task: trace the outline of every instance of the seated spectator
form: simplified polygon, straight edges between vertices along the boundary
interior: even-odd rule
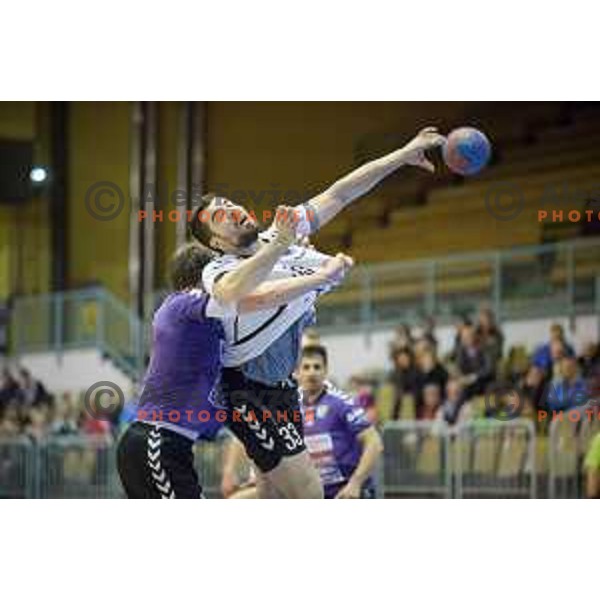
[[[588,342],[585,346],[584,350],[578,361],[582,376],[587,379],[596,376],[600,370],[600,344],[595,344],[592,342]]]
[[[109,439],[111,435],[111,426],[109,422],[110,421],[97,419],[86,413],[82,417],[80,428],[81,432],[92,438],[101,439]]]
[[[350,386],[355,405],[360,407],[364,410],[367,417],[371,423],[375,423],[377,420],[376,406],[375,389],[375,382],[364,376],[354,375],[350,380]]]
[[[476,333],[475,328],[471,325],[465,325],[462,329],[461,338],[456,357],[456,365],[460,374],[465,393],[466,401],[476,396],[484,394],[488,385],[494,381],[495,377],[495,365],[492,364],[489,354],[485,352]]]
[[[523,395],[528,398],[532,406],[536,411],[544,407],[544,397],[546,389],[547,380],[543,371],[540,367],[531,364],[526,373],[521,380],[518,387]]]
[[[492,310],[484,307],[480,311],[476,331],[478,337],[484,350],[489,356],[489,360],[494,366],[494,370],[496,371],[500,360],[503,354],[504,335],[496,323],[494,314]]]
[[[464,315],[460,316],[455,328],[455,334],[453,348],[450,354],[450,358],[454,363],[457,359],[458,352],[460,345],[463,330],[467,327],[472,326],[472,321],[468,316]]]
[[[302,335],[301,342],[301,346],[302,348],[310,346],[317,346],[321,345],[320,335],[316,329],[312,327],[308,327],[310,328],[305,329]]]
[[[26,424],[24,428],[24,434],[33,442],[39,443],[39,442],[43,441],[47,434],[47,417],[46,408],[42,406],[31,406],[28,410],[26,420]]]
[[[0,440],[5,439],[10,439],[19,436],[21,433],[21,426],[18,412],[16,406],[13,405],[9,405],[0,416]]]
[[[423,351],[418,359],[415,386],[415,413],[417,419],[423,418],[421,414],[424,406],[424,391],[426,386],[431,385],[437,385],[441,394],[441,390],[445,389],[448,378],[448,372],[439,361],[434,351],[430,347]]]
[[[532,363],[544,370],[547,374],[552,373],[554,361],[552,347],[554,344],[554,352],[561,346],[564,350],[564,354],[574,356],[574,351],[571,345],[565,339],[563,327],[557,323],[553,323],[550,328],[550,341],[538,347],[535,351],[532,358]]]
[[[435,383],[431,383],[424,386],[423,391],[423,405],[421,413],[421,420],[433,420],[437,418],[437,414],[442,402],[442,394],[440,385]]]
[[[402,324],[396,328],[394,337],[390,343],[390,357],[396,352],[403,349],[411,349],[413,344],[413,340],[411,336],[410,328],[406,324]]]
[[[438,342],[435,333],[435,321],[432,317],[428,317],[423,320],[421,325],[413,329],[412,334],[412,338],[415,343],[423,341],[427,343],[427,347],[431,348],[437,351]]]
[[[52,402],[52,398],[41,382],[33,378],[30,372],[26,368],[21,368],[19,371],[19,376],[18,381],[20,390],[19,393],[20,401],[21,405],[26,407],[37,406],[41,404],[50,405]]]
[[[553,379],[547,390],[545,399],[547,408],[551,410],[565,410],[583,406],[590,400],[586,383],[579,373],[577,361],[574,356],[564,356],[560,362],[559,370],[560,374],[558,378]]]
[[[465,403],[465,399],[463,386],[458,378],[450,378],[446,384],[444,401],[438,412],[438,419],[443,420],[449,425],[455,425],[463,422],[471,418],[471,409],[470,405]]]
[[[0,374],[0,414],[13,402],[17,400],[19,391],[19,387],[18,383],[11,373],[9,369],[5,367]]]
[[[69,396],[65,394],[62,398],[57,401],[51,411],[51,417],[48,430],[49,435],[55,436],[76,435],[79,431],[77,417],[73,410],[72,404]]]
[[[393,385],[394,393],[394,397],[392,413],[392,420],[398,420],[401,416],[402,402],[405,395],[412,395],[414,401],[416,378],[417,374],[412,353],[408,347],[395,352],[393,355],[393,368],[389,376],[389,382]]]

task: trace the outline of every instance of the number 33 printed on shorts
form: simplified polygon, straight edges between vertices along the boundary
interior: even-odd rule
[[[281,437],[283,438],[286,448],[291,451],[295,449],[304,445],[302,437],[298,431],[293,423],[289,423],[286,425],[277,429]]]

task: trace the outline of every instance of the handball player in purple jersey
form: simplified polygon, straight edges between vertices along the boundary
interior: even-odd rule
[[[378,459],[383,450],[383,445],[380,434],[368,419],[364,409],[350,397],[327,382],[327,352],[323,346],[308,346],[303,349],[298,374],[303,399],[305,418],[304,424],[306,445],[311,458],[319,473],[325,498],[337,498],[346,499],[375,497],[375,484],[372,476]]]
[[[202,271],[213,255],[196,244],[186,246],[176,253],[172,266],[172,282],[175,291],[167,297],[154,316],[152,354],[141,392],[136,421],[131,424],[120,439],[117,451],[118,471],[128,498],[201,498],[202,490],[193,462],[192,445],[198,439],[213,439],[226,420],[225,412],[216,408],[209,400],[221,371],[222,346],[224,339],[220,317],[232,310],[240,314],[280,305],[338,278],[345,265],[342,259],[332,259],[314,274],[270,282],[263,282],[277,260],[295,240],[295,225],[291,220],[278,223],[273,242],[228,273],[226,281],[231,293],[228,306],[217,302],[201,289]]]

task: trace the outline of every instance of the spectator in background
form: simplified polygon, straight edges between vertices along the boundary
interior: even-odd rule
[[[19,387],[17,380],[12,375],[9,369],[4,367],[0,375],[0,417],[3,411],[12,403],[18,399]]]
[[[14,404],[9,404],[0,416],[0,440],[11,439],[17,437],[21,434],[21,425],[17,408]]]
[[[413,345],[413,352],[416,366],[418,365],[424,353],[428,352],[432,352],[436,355],[436,350],[434,346],[432,346],[429,340],[423,338],[415,341]]]
[[[461,339],[463,330],[467,327],[471,327],[472,323],[471,319],[465,315],[460,316],[455,328],[455,335],[453,348],[450,354],[450,360],[456,362],[458,354],[459,349],[461,344]]]
[[[564,356],[559,363],[559,377],[554,379],[548,389],[545,397],[547,407],[551,410],[567,410],[573,408],[584,406],[589,400],[589,396],[586,383],[579,373],[577,361],[574,356]]]
[[[396,352],[403,349],[411,349],[413,345],[413,340],[411,334],[410,329],[407,324],[401,324],[396,328],[394,337],[390,344],[390,358]]]
[[[301,347],[303,348],[307,347],[320,346],[321,342],[320,336],[318,332],[315,328],[310,327],[304,330],[301,340]]]
[[[77,414],[74,408],[70,396],[64,393],[63,397],[57,400],[51,410],[51,417],[48,431],[49,435],[58,436],[75,435],[79,433]]]
[[[52,403],[52,397],[50,396],[41,382],[33,378],[30,372],[26,368],[21,368],[19,371],[19,376],[18,381],[20,390],[19,395],[21,405],[26,407],[37,406],[44,404],[48,406]]]
[[[417,419],[421,419],[424,405],[424,392],[426,387],[430,385],[438,385],[440,396],[446,385],[448,378],[448,372],[439,361],[433,349],[429,347],[428,349],[423,351],[420,355],[417,362],[417,369],[415,385],[415,413]]]
[[[440,385],[436,383],[430,383],[424,386],[422,394],[423,396],[423,405],[420,418],[423,420],[435,420],[438,416],[438,411],[442,403],[442,393]]]
[[[553,364],[558,357],[557,353],[557,349],[562,346],[565,355],[574,356],[574,351],[572,346],[565,339],[563,327],[557,323],[553,323],[550,328],[550,339],[547,343],[543,344],[536,349],[532,358],[532,363],[544,370],[547,375],[553,372]]]
[[[476,333],[484,350],[488,355],[490,361],[494,367],[495,374],[503,354],[504,335],[495,321],[495,317],[493,311],[487,307],[483,307],[479,313],[477,325],[476,329]]]
[[[92,438],[105,439],[109,439],[111,436],[111,426],[109,422],[105,420],[99,420],[86,413],[83,416],[81,424],[80,423],[81,432]]]
[[[550,358],[545,373],[546,378],[550,380],[560,378],[561,375],[560,370],[560,364],[563,358],[569,355],[564,341],[558,339],[554,339],[549,343],[550,351]]]
[[[484,394],[487,386],[494,381],[495,369],[488,354],[484,350],[473,326],[474,325],[466,325],[462,328],[460,344],[457,350],[456,365],[461,377],[461,382],[464,386],[466,400],[468,400],[475,396]]]
[[[519,383],[519,388],[520,392],[524,397],[528,398],[535,411],[539,410],[545,406],[544,402],[545,402],[544,398],[547,382],[544,372],[540,367],[534,365],[530,365],[527,371]]]
[[[36,406],[32,406],[27,410],[26,424],[24,430],[25,435],[34,443],[40,443],[46,437],[48,429],[47,416],[47,407],[40,405]]]
[[[392,419],[397,421],[400,417],[404,395],[411,395],[414,401],[417,372],[415,366],[412,351],[407,348],[395,351],[392,356],[393,364],[393,368],[389,376],[389,380],[393,387],[394,395],[392,414]]]
[[[413,329],[412,333],[412,337],[414,345],[424,342],[428,347],[437,350],[438,343],[435,334],[435,322],[432,317],[428,317],[423,320],[421,325]]]
[[[350,378],[350,386],[354,400],[354,404],[364,410],[367,417],[370,422],[374,424],[377,420],[375,390],[375,383],[367,377],[356,375]]]
[[[437,418],[444,421],[449,425],[456,425],[465,421],[471,418],[471,409],[470,405],[465,403],[464,389],[459,378],[451,377],[446,384],[444,401],[438,412]]]
[[[435,328],[436,324],[433,316],[429,316],[424,319],[423,328],[423,339],[427,340],[436,351],[438,347],[438,341],[435,335]]]
[[[595,376],[600,369],[600,345],[589,341],[585,346],[584,350],[578,361],[582,376],[587,379]]]

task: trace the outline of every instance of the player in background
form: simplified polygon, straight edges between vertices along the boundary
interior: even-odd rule
[[[301,335],[304,329],[314,323],[314,305],[319,295],[331,290],[333,286],[326,286],[297,300],[261,314],[228,316],[223,319],[226,341],[224,352],[222,385],[217,399],[231,411],[268,413],[267,397],[277,398],[269,404],[290,416],[299,410],[297,388],[291,376],[298,361]],[[232,423],[232,431],[243,443],[247,453],[258,468],[259,495],[266,495],[268,486],[284,497],[322,498],[322,489],[304,445],[302,424],[291,419],[285,424],[272,419],[261,421],[261,427],[250,428],[245,420],[240,423]],[[192,234],[200,243],[223,255],[208,265],[204,272],[203,283],[208,292],[223,304],[228,304],[231,292],[222,277],[270,241],[273,232],[259,233],[258,224],[246,209],[222,197],[205,196],[192,217],[190,226]],[[426,128],[404,147],[381,158],[367,163],[335,183],[322,193],[295,209],[298,237],[311,235],[354,201],[371,190],[386,177],[404,165],[414,165],[433,172],[435,166],[426,158],[425,151],[444,144],[444,137],[433,128]],[[270,275],[272,279],[312,273],[329,257],[315,250],[295,245],[278,261]]]
[[[383,444],[380,434],[367,418],[364,409],[359,406],[347,395],[328,384],[327,379],[328,362],[326,349],[322,346],[307,346],[303,351],[298,372],[303,399],[305,419],[305,440],[310,455],[319,472],[324,491],[325,498],[339,498],[346,499],[375,497],[375,487],[372,475],[383,449]]]
[[[281,223],[271,243],[227,275],[232,292],[228,308],[219,304],[201,289],[202,271],[212,255],[196,244],[186,246],[176,253],[172,266],[172,281],[175,292],[169,295],[155,314],[153,321],[153,347],[151,360],[143,384],[136,419],[127,429],[119,441],[117,452],[118,470],[127,496],[131,498],[201,498],[202,491],[193,462],[192,445],[197,438],[213,439],[223,424],[215,409],[208,399],[220,374],[223,337],[221,322],[216,318],[233,309],[240,314],[289,301],[338,277],[344,265],[342,260],[334,259],[313,275],[261,284],[278,258],[285,252],[294,239],[292,225]]]

